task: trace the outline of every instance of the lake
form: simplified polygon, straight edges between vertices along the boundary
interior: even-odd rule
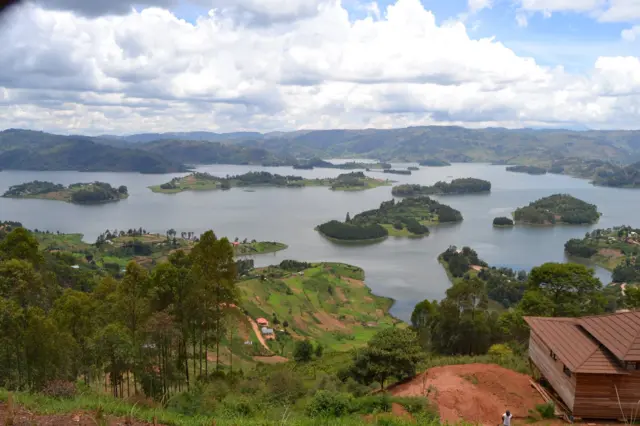
[[[375,208],[383,201],[391,199],[391,187],[382,187],[361,192],[333,192],[326,188],[260,188],[250,192],[240,189],[206,192],[187,192],[169,195],[153,193],[146,187],[166,182],[177,175],[144,175],[132,173],[99,173],[8,171],[0,172],[0,193],[12,185],[34,180],[43,180],[66,184],[78,182],[103,181],[115,186],[127,185],[131,197],[121,202],[94,206],[81,206],[46,200],[21,200],[0,198],[0,220],[17,220],[32,229],[83,233],[90,243],[106,229],[144,228],[151,232],[163,233],[167,230],[202,232],[211,228],[219,236],[279,241],[289,245],[288,251],[255,257],[258,267],[279,262],[283,259],[306,261],[338,261],[364,267],[367,283],[375,293],[397,299],[392,314],[407,320],[415,304],[424,299],[441,299],[450,284],[436,257],[450,245],[467,245],[477,250],[480,257],[492,265],[526,269],[551,261],[565,261],[563,246],[569,238],[580,238],[590,229],[611,227],[624,224],[640,227],[640,194],[638,190],[595,187],[584,180],[558,175],[535,176],[506,172],[505,167],[482,164],[455,164],[444,168],[422,168],[409,176],[366,172],[370,176],[393,179],[399,183],[432,184],[439,180],[463,177],[473,177],[492,181],[492,194],[434,197],[462,212],[464,220],[461,224],[433,226],[431,236],[421,239],[389,239],[377,245],[361,246],[343,246],[330,243],[313,230],[316,225],[332,219],[344,220],[347,212],[353,215],[365,210]],[[604,215],[596,226],[518,227],[511,229],[494,229],[491,222],[495,216],[508,216],[515,209],[537,199],[556,193],[567,193],[596,205]],[[311,177],[336,176],[344,171],[330,169],[294,170],[288,167],[272,168],[249,166],[211,165],[196,168],[219,176],[239,174],[254,170]],[[596,268],[597,275],[606,283],[611,279],[607,270]],[[395,168],[408,166],[395,164]]]

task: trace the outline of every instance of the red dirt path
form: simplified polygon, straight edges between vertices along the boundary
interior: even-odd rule
[[[495,365],[483,364],[470,364],[439,367],[435,367],[407,382],[390,388],[389,391],[396,396],[426,396],[438,406],[442,421],[452,423],[462,420],[473,423],[492,426],[501,423],[501,415],[508,408],[516,418],[525,418],[530,410],[544,401],[530,385],[530,377]]]

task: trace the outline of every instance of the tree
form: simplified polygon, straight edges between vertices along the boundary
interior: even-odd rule
[[[631,286],[627,286],[625,290],[625,294],[624,298],[625,306],[630,309],[640,309],[640,287]]]
[[[322,344],[318,343],[315,348],[315,354],[316,358],[321,358],[323,355],[324,351],[324,347]]]
[[[134,350],[132,342],[129,336],[129,331],[121,325],[116,323],[111,323],[98,331],[95,337],[95,341],[98,359],[105,367],[109,374],[112,391],[114,397],[123,396],[122,387],[124,373],[129,370]]]
[[[424,300],[416,305],[412,313],[410,321],[414,331],[418,334],[418,339],[421,345],[425,350],[429,350],[431,347],[431,329],[434,319],[437,314],[438,302],[436,301],[431,302],[427,300]]]
[[[35,237],[27,230],[25,228],[19,227],[10,232],[0,243],[0,260],[16,259],[26,261],[37,267],[37,266],[41,265],[44,259],[39,250],[39,244]]]
[[[351,220],[350,214],[351,213],[347,212],[345,220],[346,223],[349,223]]]
[[[303,363],[308,362],[312,360],[314,350],[313,346],[311,342],[307,340],[302,340],[296,342],[294,349],[293,356],[295,361],[299,363]]]
[[[13,259],[4,262],[0,262],[0,296],[16,301],[23,309],[32,306],[48,307],[49,303],[49,298],[43,281],[41,276],[34,268],[32,264],[24,260]]]
[[[368,385],[375,381],[379,383],[382,390],[388,378],[395,377],[400,380],[416,375],[416,365],[423,356],[414,331],[407,329],[389,328],[379,332],[368,342],[367,347],[359,350],[355,353],[351,370],[351,375],[358,381]]]
[[[198,284],[201,291],[203,312],[213,311],[206,318],[213,317],[214,321],[212,325],[205,321],[204,338],[208,329],[213,328],[216,347],[216,368],[218,372],[220,359],[219,349],[221,340],[224,335],[222,318],[224,313],[221,307],[234,303],[238,303],[238,291],[235,285],[237,273],[233,247],[227,238],[218,240],[213,231],[207,231],[201,237],[190,253],[193,264],[192,272],[193,278]],[[205,338],[205,353],[207,343]]]
[[[598,278],[594,276],[594,270],[579,264],[546,263],[533,269],[529,275],[528,288],[523,297],[522,306],[525,315],[566,316],[572,317],[602,313],[607,300],[602,293],[602,284]]]

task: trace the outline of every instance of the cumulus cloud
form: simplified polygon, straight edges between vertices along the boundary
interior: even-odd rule
[[[204,5],[219,9],[223,15],[245,23],[267,24],[292,21],[316,16],[320,12],[322,8],[338,2],[338,0],[196,0]]]
[[[638,25],[631,28],[623,30],[621,33],[621,36],[624,40],[629,41],[634,41],[639,38],[640,38],[640,25]]]
[[[118,15],[122,15],[130,13],[134,5],[143,6],[170,7],[178,2],[174,0],[77,0],[29,0],[33,3],[44,8],[55,10],[72,11],[85,16],[94,17],[113,14]]]
[[[492,38],[474,39],[462,23],[438,24],[434,15],[418,0],[397,0],[381,12],[353,21],[341,3],[317,0],[313,9],[286,8],[288,18],[274,25],[246,25],[242,17],[215,11],[191,24],[158,7],[123,14],[91,17],[33,6],[23,7],[0,33],[0,100],[0,127],[25,127],[69,133],[128,133],[145,131],[218,130],[289,130],[307,128],[336,128],[391,127],[432,124],[459,124],[473,127],[501,126],[505,127],[579,125],[598,128],[637,127],[640,65],[638,58],[599,58],[590,74],[571,75],[562,68],[543,67],[531,58],[522,57]],[[244,7],[261,7],[256,0],[242,0]],[[251,9],[258,14],[268,9]]]

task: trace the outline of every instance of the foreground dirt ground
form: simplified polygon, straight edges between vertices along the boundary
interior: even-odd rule
[[[0,425],[25,426],[67,426],[71,425],[84,426],[95,426],[100,424],[92,413],[81,412],[68,414],[54,415],[41,415],[33,413],[21,407],[14,407],[11,423],[8,418],[10,418],[7,405],[0,403]],[[148,426],[151,424],[135,420],[128,422],[126,419],[107,416],[105,424],[109,426]]]
[[[530,410],[535,410],[535,406],[544,402],[538,393],[530,385],[529,376],[511,371],[496,365],[479,364],[437,367],[433,368],[409,381],[390,388],[390,392],[396,396],[426,396],[438,406],[442,421],[452,423],[463,421],[478,424],[493,426],[501,424],[501,415],[508,409],[513,413],[515,420],[526,419]]]

